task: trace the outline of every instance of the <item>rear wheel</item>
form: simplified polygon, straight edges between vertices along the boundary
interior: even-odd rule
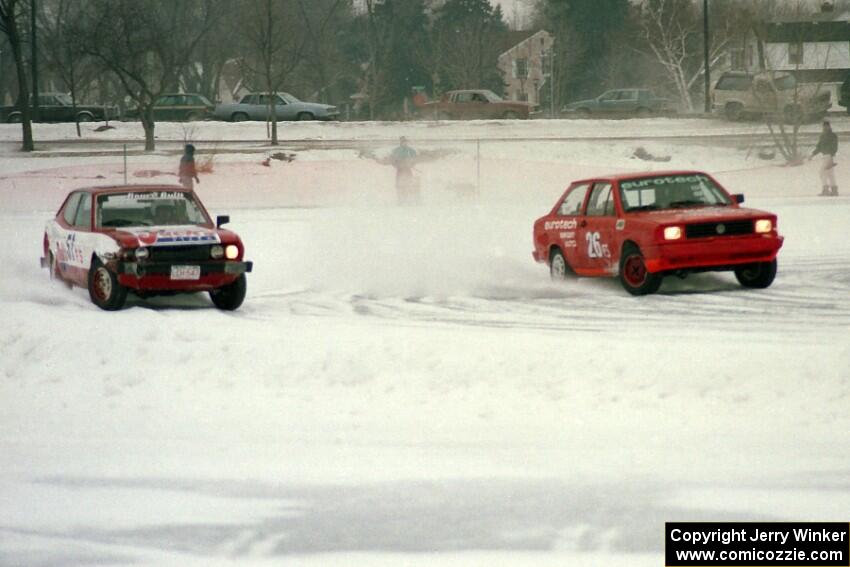
[[[582,118],[590,118],[592,113],[591,113],[590,109],[586,108],[582,108],[577,110],[577,115]]]
[[[504,113],[503,118],[506,119],[516,119],[518,118],[518,114],[516,112],[512,111],[508,111]]]
[[[643,107],[636,109],[636,114],[638,117],[642,117],[642,118],[650,116],[650,112],[649,108]]]
[[[450,115],[448,113],[444,112],[439,112],[437,116],[438,120],[450,120],[452,119]]]
[[[315,119],[314,115],[312,113],[306,112],[302,112],[297,115],[297,120],[300,121],[310,121]]]
[[[218,309],[232,311],[240,307],[244,300],[247,289],[247,281],[244,274],[240,274],[238,278],[233,283],[211,291],[209,292],[211,300]]]
[[[550,276],[553,281],[561,281],[565,280],[571,271],[562,253],[559,249],[555,248],[550,253],[549,263],[550,269]]]
[[[17,113],[13,114],[8,117],[8,122],[11,123],[21,123],[22,121],[22,115]]]
[[[236,122],[248,121],[248,116],[246,113],[240,112],[236,112],[238,113],[234,113],[231,117],[231,121]]]
[[[202,120],[203,116],[201,113],[193,112],[191,112],[187,117],[187,121],[192,122],[198,121]]]
[[[119,284],[116,275],[99,261],[100,260],[94,259],[90,268],[88,276],[88,288],[90,297],[93,303],[102,309],[112,311],[121,309],[126,301],[127,289]]]
[[[726,118],[731,121],[739,121],[742,117],[743,106],[739,103],[729,103],[725,106],[724,110]]]
[[[80,122],[90,122],[94,119],[93,115],[87,112],[83,112],[78,114],[77,119]]]
[[[647,270],[643,256],[640,250],[636,245],[629,243],[624,247],[620,261],[619,274],[621,283],[626,291],[633,295],[645,295],[654,293],[659,289],[663,279],[662,274],[652,273]]]
[[[735,269],[735,275],[740,284],[745,287],[761,289],[769,287],[774,280],[777,270],[777,259],[772,260],[774,261],[750,264]]]

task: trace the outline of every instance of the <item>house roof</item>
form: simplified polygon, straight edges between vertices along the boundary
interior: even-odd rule
[[[813,13],[790,15],[782,17],[766,24],[766,41],[774,43],[850,41],[850,9],[833,7],[829,9],[822,9]]]
[[[504,33],[502,37],[500,54],[501,52],[503,54],[517,46],[526,40],[545,30],[511,30]]]

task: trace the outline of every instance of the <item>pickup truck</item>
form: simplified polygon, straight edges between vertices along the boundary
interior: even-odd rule
[[[94,105],[78,104],[74,106],[70,95],[63,93],[43,93],[38,96],[39,110],[39,122],[87,122],[118,118],[119,113],[117,107]],[[9,123],[18,123],[22,121],[22,114],[20,108],[16,105],[10,106],[0,106],[0,122]]]
[[[832,103],[829,91],[814,84],[799,84],[792,74],[779,72],[766,72],[755,74],[729,71],[721,75],[714,87],[712,94],[712,105],[715,113],[721,113],[729,120],[739,120],[748,116],[776,115],[788,122],[797,122],[808,118],[819,119],[826,113]]]

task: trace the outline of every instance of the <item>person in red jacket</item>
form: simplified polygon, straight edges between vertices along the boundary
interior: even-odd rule
[[[193,189],[193,181],[199,183],[200,181],[197,174],[194,157],[195,147],[191,144],[187,144],[184,149],[184,153],[180,161],[178,177],[181,184],[188,189]]]

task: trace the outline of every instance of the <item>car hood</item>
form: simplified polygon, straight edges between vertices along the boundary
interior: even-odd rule
[[[221,236],[220,231],[190,224],[185,226],[169,226],[127,227],[116,230],[113,237],[125,244],[135,242],[137,246],[173,246],[207,244],[216,244],[221,242]]]
[[[725,206],[715,206],[711,207],[697,207],[667,210],[651,211],[644,211],[628,213],[626,218],[633,218],[661,224],[688,224],[706,222],[733,221],[760,218],[775,218],[775,214],[759,210],[741,207]]]

